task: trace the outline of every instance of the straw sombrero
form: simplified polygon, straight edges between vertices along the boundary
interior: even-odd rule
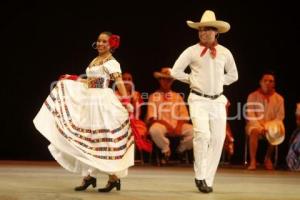
[[[266,137],[268,141],[271,145],[278,145],[282,143],[284,141],[285,137],[285,129],[282,121],[277,120],[273,120],[268,122],[265,124],[266,131],[267,129],[266,136]]]
[[[165,67],[163,69],[162,67],[160,72],[154,72],[154,74],[153,74],[155,78],[168,78],[172,79],[172,77],[170,73],[171,72],[171,68]]]
[[[188,26],[194,29],[200,30],[199,29],[199,28],[204,27],[215,27],[218,31],[220,33],[224,33],[230,30],[230,24],[224,21],[216,20],[215,14],[214,12],[210,10],[206,10],[203,14],[201,18],[200,22],[186,21]]]

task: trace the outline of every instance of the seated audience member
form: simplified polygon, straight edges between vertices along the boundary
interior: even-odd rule
[[[135,136],[135,139],[136,145],[139,150],[143,150],[147,152],[152,152],[152,145],[148,138],[147,139],[148,134],[148,130],[146,125],[141,119],[140,121],[141,113],[141,106],[142,106],[144,102],[141,96],[141,93],[135,90],[135,86],[133,82],[133,78],[130,72],[123,72],[122,77],[127,93],[128,94],[130,103],[133,105],[133,113],[130,114],[130,122],[132,131]],[[120,97],[120,94],[118,90],[115,91],[116,95]]]
[[[146,120],[149,125],[149,133],[152,139],[157,146],[161,151],[163,156],[162,160],[162,164],[166,163],[171,155],[170,142],[167,136],[181,137],[180,143],[176,151],[180,156],[186,150],[192,149],[193,143],[193,128],[189,121],[189,116],[186,104],[180,94],[175,92],[171,89],[174,79],[171,78],[170,73],[170,68],[162,68],[160,72],[155,72],[154,76],[158,81],[160,86],[158,90],[149,96]]]
[[[284,137],[284,129],[283,120],[285,115],[284,110],[284,98],[279,94],[275,90],[275,76],[273,72],[269,71],[263,73],[259,82],[261,86],[257,90],[249,94],[247,101],[247,107],[246,118],[247,122],[246,127],[246,133],[249,137],[250,163],[248,167],[249,170],[255,170],[257,164],[256,159],[256,155],[258,147],[258,140],[262,138],[268,138],[268,146],[264,161],[265,169],[269,170],[273,170],[273,165],[271,159],[274,149],[274,145],[277,145],[283,141]],[[275,129],[279,131],[280,129],[280,137],[270,141],[270,136],[271,132]]]
[[[300,101],[298,104],[297,102],[296,115],[296,122],[297,128],[296,128],[291,136],[289,144],[289,150],[286,158],[287,164],[290,170],[296,171],[300,171]]]

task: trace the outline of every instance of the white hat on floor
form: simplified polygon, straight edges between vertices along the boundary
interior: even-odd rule
[[[274,120],[267,122],[265,125],[266,131],[267,129],[266,136],[266,137],[268,141],[271,145],[278,145],[282,143],[284,141],[285,137],[285,130],[283,122],[279,120]]]
[[[199,29],[199,28],[204,27],[213,27],[217,29],[219,33],[223,33],[228,32],[230,28],[230,24],[224,21],[216,20],[215,14],[214,12],[210,10],[206,10],[203,14],[200,21],[199,22],[195,22],[191,21],[190,20],[186,21],[188,26],[194,29],[200,30]]]

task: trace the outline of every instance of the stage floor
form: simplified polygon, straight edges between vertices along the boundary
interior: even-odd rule
[[[121,191],[114,190],[106,194],[98,193],[96,189],[90,188],[84,192],[76,192],[72,189],[81,183],[81,176],[70,173],[62,168],[55,162],[37,162],[15,161],[0,161],[0,200],[102,200],[155,200],[167,199],[174,200],[190,200],[194,199],[217,200],[296,200],[300,200],[300,173],[285,171],[267,171],[263,170],[251,171],[246,170],[241,167],[220,167],[217,174],[214,187],[214,192],[209,194],[203,194],[198,191],[195,186],[192,166],[174,166],[170,167],[142,166],[137,166],[130,168],[128,177],[122,179]],[[107,181],[107,176],[102,175],[97,178],[98,183],[97,187],[103,187]]]

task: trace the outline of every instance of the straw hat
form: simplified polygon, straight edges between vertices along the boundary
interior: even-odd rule
[[[282,121],[277,120],[273,120],[268,122],[265,124],[266,131],[267,129],[266,136],[267,139],[271,145],[278,145],[282,143],[284,141],[285,137],[285,129]]]
[[[155,78],[169,78],[171,79],[172,77],[170,73],[171,73],[171,68],[165,67],[160,69],[162,70],[159,72],[154,72],[154,74],[153,74]]]
[[[204,27],[215,27],[218,31],[220,33],[224,33],[230,30],[230,24],[224,21],[216,20],[215,14],[214,12],[210,10],[206,10],[203,14],[201,18],[200,22],[186,21],[188,26],[194,29],[200,30],[199,29],[199,28]]]

